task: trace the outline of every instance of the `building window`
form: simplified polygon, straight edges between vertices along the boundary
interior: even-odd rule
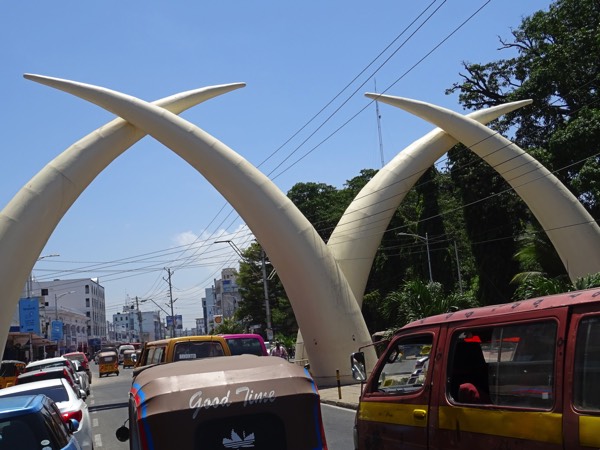
[[[89,311],[87,311],[86,314],[87,317],[91,317],[91,315]]]
[[[85,294],[89,294],[90,292],[90,290],[89,285],[85,285]]]
[[[86,305],[84,306],[89,307],[90,307],[90,299],[88,298],[87,297],[85,301]]]

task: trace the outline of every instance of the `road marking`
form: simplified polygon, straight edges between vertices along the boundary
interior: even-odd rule
[[[96,434],[95,436],[94,434],[94,443],[95,447],[102,447],[102,443],[101,436],[100,434]]]
[[[91,421],[93,422],[93,427],[97,427],[98,425],[98,420],[99,419],[95,418]]]

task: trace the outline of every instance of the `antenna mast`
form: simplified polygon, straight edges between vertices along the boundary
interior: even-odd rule
[[[381,167],[383,168],[385,164],[384,160],[383,145],[381,127],[381,116],[379,110],[378,102],[379,101],[375,100],[376,111],[377,121],[378,130],[379,144],[380,153]],[[377,92],[376,84],[376,80],[374,79],[375,88],[375,92]]]

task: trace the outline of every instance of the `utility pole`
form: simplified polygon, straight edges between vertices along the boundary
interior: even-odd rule
[[[143,328],[142,321],[143,319],[142,314],[139,307],[139,301],[138,296],[135,297],[136,301],[136,306],[138,317],[139,326],[140,332],[140,343],[144,344],[142,343],[144,342],[143,335]]]
[[[262,274],[264,291],[265,301],[266,323],[266,330],[267,337],[271,342],[273,338],[273,333],[271,321],[270,304],[269,299],[268,286],[266,272],[266,264],[265,259],[266,253],[261,247],[262,259]]]
[[[174,306],[173,308],[174,301],[172,295],[172,288],[171,277],[173,273],[170,268],[165,268],[165,270],[167,270],[168,275],[168,279],[164,281],[167,281],[169,285],[169,293],[171,316],[171,337],[175,337],[175,325]]]

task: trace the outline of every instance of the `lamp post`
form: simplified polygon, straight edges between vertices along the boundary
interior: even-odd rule
[[[31,298],[31,294],[33,289],[33,275],[31,272],[27,281],[27,298]],[[41,256],[37,258],[36,262],[45,259],[45,258],[56,257],[61,256],[58,254],[51,254],[47,255]]]
[[[75,291],[67,291],[69,292],[64,292],[60,294],[55,294],[55,321],[58,322],[58,299],[70,294],[75,293]],[[61,340],[57,339],[57,351],[60,355],[60,341]],[[63,324],[63,328],[64,330],[64,326]]]
[[[426,232],[425,237],[415,234],[410,233],[406,233],[400,232],[396,234],[398,235],[411,236],[416,238],[422,241],[426,244],[427,254],[429,272],[429,276],[430,282],[433,282],[431,264],[430,253],[428,235]]]
[[[270,305],[269,298],[268,285],[266,271],[266,263],[265,259],[266,255],[265,251],[261,248],[261,258],[262,270],[263,286],[265,306],[266,322],[266,332],[268,341],[273,339],[273,333],[271,319]],[[243,256],[239,248],[230,240],[221,240],[219,241],[215,241],[215,243],[228,243],[233,249],[244,261],[249,262],[247,258]]]

